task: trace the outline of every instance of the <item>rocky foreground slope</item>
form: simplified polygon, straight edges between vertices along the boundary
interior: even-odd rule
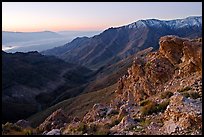
[[[128,74],[123,76],[118,82],[118,86],[110,105],[99,103],[94,105],[90,111],[81,119],[77,117],[71,119],[62,108],[57,110],[51,115],[41,124],[35,129],[35,134],[63,134],[67,135],[74,134],[97,134],[120,135],[165,135],[170,134],[175,135],[188,134],[193,135],[202,134],[202,55],[202,39],[186,39],[173,36],[165,36],[160,38],[160,47],[158,51],[145,54],[140,54],[136,56],[132,66],[128,70]],[[6,127],[4,124],[3,133],[6,134]]]

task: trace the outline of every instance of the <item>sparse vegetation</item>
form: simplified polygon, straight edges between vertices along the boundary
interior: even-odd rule
[[[23,132],[25,135],[33,135],[33,131],[29,129],[24,129]]]
[[[156,108],[157,106],[156,111],[157,112],[164,112],[166,108],[169,104],[169,100],[164,101],[162,103],[158,104],[157,104]]]
[[[146,67],[148,67],[152,64],[151,63],[150,61],[146,63]]]
[[[140,106],[144,106],[148,104],[149,102],[150,104],[150,101],[146,99],[147,100],[144,100],[140,102]]]
[[[185,97],[187,98],[191,96],[190,95],[188,92],[182,92],[181,94]]]
[[[153,113],[154,111],[155,106],[156,108],[156,103],[151,101],[152,102],[150,102],[141,108],[141,112],[142,116],[148,115]]]
[[[166,98],[168,99],[169,98],[173,95],[173,93],[169,91],[165,91],[167,92],[162,92],[160,97],[163,99]]]
[[[95,135],[108,135],[109,133],[109,129],[105,126],[100,126],[101,127],[98,127],[97,131],[93,134]]]
[[[88,131],[91,133],[95,133],[97,130],[97,125],[95,124],[90,124],[88,127]]]
[[[20,127],[15,124],[7,122],[8,123],[2,124],[2,135],[33,135],[34,133],[37,134],[33,131],[35,130],[31,128],[24,128]]]
[[[63,101],[41,112],[37,113],[28,119],[31,123],[32,126],[35,127],[39,125],[41,123],[50,115],[55,111],[60,108],[61,108],[71,116],[76,116],[80,118],[81,118],[92,108],[94,104],[99,103],[105,103],[105,104],[109,103],[115,94],[112,94],[112,91],[116,90],[117,84],[115,84],[113,85],[108,87],[97,91],[80,95],[76,97],[71,98]],[[84,106],[85,104],[89,104],[88,106]],[[84,109],[83,110],[83,111],[80,110]]]
[[[82,131],[83,134],[87,132],[87,125],[85,123],[81,122],[76,130],[78,131]]]
[[[148,119],[143,118],[142,120],[141,118],[141,122],[139,124],[143,127],[149,126],[148,125],[152,122]]]
[[[188,86],[182,89],[177,90],[177,92],[181,92],[180,93],[191,90],[192,88]]]
[[[6,134],[7,132],[14,131],[18,131],[16,132],[22,131],[22,128],[12,123],[7,122],[6,124],[2,124],[2,129],[3,135],[5,133]]]
[[[147,104],[141,108],[141,112],[142,116],[149,115],[154,113],[163,112],[165,110],[169,103],[169,100],[168,100],[166,101],[165,101],[159,104],[157,104],[154,102],[152,102],[152,101]]]
[[[199,93],[195,92],[191,92],[189,93],[190,97],[190,98],[195,99],[199,98],[200,97]]]

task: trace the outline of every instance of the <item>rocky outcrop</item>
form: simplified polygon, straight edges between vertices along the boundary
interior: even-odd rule
[[[54,112],[41,124],[40,125],[38,128],[40,131],[51,131],[53,129],[59,129],[64,127],[68,121],[70,121],[69,117],[68,117],[62,109],[59,109]]]
[[[121,132],[127,130],[129,130],[135,126],[136,126],[137,122],[134,121],[130,116],[131,115],[128,115],[124,117],[123,118],[119,124],[115,126],[110,129],[111,132]]]
[[[201,71],[202,69],[202,43],[199,39],[197,40],[192,40],[179,38],[175,36],[165,36],[160,39],[160,47],[159,51],[176,67],[178,67],[180,71],[179,70],[179,75],[181,76],[185,76],[197,71]]]
[[[109,116],[115,115],[119,113],[117,109],[110,106],[105,105],[98,103],[96,104],[94,104],[94,105],[90,111],[86,113],[86,115],[84,116],[82,121],[86,123],[91,122],[93,122],[99,120],[103,118],[105,118]]]
[[[201,47],[202,43],[202,39],[192,40],[186,39],[173,36],[165,36],[160,38],[160,47],[157,52],[153,52],[144,56],[137,56],[134,61],[132,67],[128,69],[128,75],[123,76],[119,81],[118,84],[119,85],[117,91],[119,100],[124,103],[124,101],[133,100],[137,103],[142,100],[143,100],[164,90],[164,85],[169,81],[175,77],[186,77],[194,73],[198,73],[201,74],[202,70],[202,49]]]
[[[202,101],[199,99],[195,100],[186,98],[179,93],[177,91],[170,99],[170,103],[166,110],[165,109],[164,118],[164,125],[162,128],[164,134],[170,134],[175,133],[179,134],[179,132],[192,129],[193,128],[194,128],[199,131],[200,130],[201,132],[202,128]]]
[[[128,74],[120,78],[118,82],[118,87],[116,91],[114,97],[109,105],[99,103],[94,105],[91,110],[86,113],[82,120],[75,118],[63,128],[62,133],[67,135],[74,134],[96,134],[131,135],[147,135],[151,134],[158,135],[165,135],[170,134],[174,135],[189,134],[201,134],[202,124],[202,79],[201,75],[202,69],[202,59],[201,61],[202,52],[201,48],[202,40],[198,39],[193,40],[185,39],[174,36],[165,36],[160,39],[160,49],[155,52],[137,54],[133,64],[128,70]],[[51,127],[53,120],[51,120],[56,115],[54,113],[40,126],[49,132],[52,129],[59,129],[60,127],[55,126]]]
[[[23,128],[26,128],[31,127],[30,122],[25,120],[19,120],[15,123],[18,127],[19,126]]]

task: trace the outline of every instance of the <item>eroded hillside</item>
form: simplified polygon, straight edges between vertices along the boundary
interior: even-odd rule
[[[63,104],[63,102],[53,110],[57,110],[52,114],[42,123],[37,127],[36,134],[79,134],[128,135],[165,135],[169,134],[176,135],[187,134],[194,135],[201,134],[202,130],[202,39],[186,39],[173,36],[165,36],[160,38],[160,46],[158,51],[138,54],[135,58],[132,66],[128,69],[128,73],[121,77],[118,82],[117,87],[108,92],[111,97],[108,102],[99,101],[95,104],[92,103],[88,104],[89,108],[87,113],[85,113],[80,117],[73,115],[76,112],[73,108],[72,113],[68,113],[70,108]],[[95,93],[94,97],[105,97]],[[86,96],[86,94],[79,96],[82,98]],[[83,106],[82,111],[87,108]],[[69,101],[74,102],[75,99]]]

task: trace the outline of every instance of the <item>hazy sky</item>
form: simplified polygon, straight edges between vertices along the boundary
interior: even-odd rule
[[[202,2],[143,2],[145,3],[139,2],[57,2],[59,3],[53,2],[2,2],[2,29],[6,31],[41,31],[48,30],[52,31],[71,30],[103,30],[110,27],[115,27],[125,25],[136,21],[142,19],[154,18],[159,19],[169,19],[184,18],[188,16],[198,16],[202,15]]]

